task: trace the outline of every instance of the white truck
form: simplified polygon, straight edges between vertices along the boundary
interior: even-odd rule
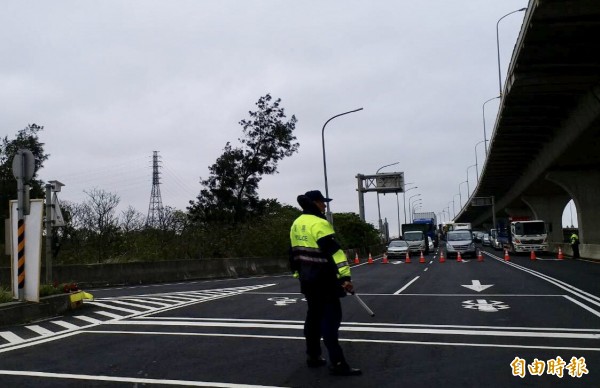
[[[518,221],[512,221],[510,225],[509,248],[512,253],[520,252],[546,252],[548,248],[547,233],[545,222],[542,220],[522,220]]]

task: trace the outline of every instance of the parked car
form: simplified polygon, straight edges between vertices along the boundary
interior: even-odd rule
[[[491,238],[489,234],[488,233],[484,233],[482,239],[482,245],[485,246],[491,246]]]
[[[404,258],[409,249],[409,246],[407,242],[403,240],[391,240],[387,248],[387,258]]]
[[[458,252],[460,252],[462,256],[470,256],[475,257],[476,253],[475,242],[474,244],[472,232],[469,230],[456,230],[454,231],[448,231],[446,238],[446,249],[448,257],[453,256],[457,256]]]

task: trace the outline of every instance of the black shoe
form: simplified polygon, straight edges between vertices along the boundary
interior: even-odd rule
[[[324,366],[328,363],[327,362],[323,357],[319,356],[317,357],[308,357],[307,360],[307,365],[312,368]]]
[[[329,367],[331,375],[344,376],[357,376],[362,374],[362,371],[360,369],[352,368],[347,364],[342,362],[338,362],[338,363],[334,365]]]

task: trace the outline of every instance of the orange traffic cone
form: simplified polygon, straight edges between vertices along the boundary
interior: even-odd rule
[[[564,257],[561,247],[559,246],[558,250],[558,254],[557,258],[560,260],[563,260],[564,258]]]
[[[457,260],[455,261],[459,262],[463,262],[462,256],[461,256],[460,252],[457,252]]]
[[[530,259],[531,260],[533,261],[536,260],[536,256],[534,250],[531,250]]]
[[[359,264],[360,262],[358,255],[358,253],[355,254],[354,264]]]
[[[483,260],[483,255],[480,249],[478,252],[477,260],[478,262],[482,262]]]
[[[446,260],[444,255],[444,251],[440,249],[440,254],[439,261],[440,263],[444,263]]]
[[[419,263],[423,263],[427,262],[425,260],[424,254],[423,256],[423,251],[421,251],[420,256]]]
[[[408,250],[406,253],[405,263],[411,263],[411,261],[410,256]]]
[[[388,258],[386,253],[384,253],[383,256],[382,263],[385,264],[389,263]]]
[[[504,257],[504,261],[510,261],[509,252],[508,254],[508,249],[505,249]]]
[[[368,262],[368,264],[372,264],[374,263],[373,259],[371,255],[371,253],[369,253]]]

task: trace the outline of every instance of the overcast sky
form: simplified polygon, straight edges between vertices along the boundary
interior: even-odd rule
[[[83,203],[86,191],[97,188],[119,195],[122,209],[132,204],[140,212],[147,214],[152,180],[152,151],[160,151],[162,204],[183,210],[200,190],[199,179],[208,177],[208,167],[219,157],[228,141],[236,145],[242,134],[239,123],[266,93],[280,99],[288,117],[295,115],[298,120],[295,133],[300,144],[299,152],[279,164],[279,173],[261,180],[260,196],[296,206],[296,195],[312,189],[325,190],[320,130],[329,117],[362,107],[363,110],[331,120],[325,131],[329,194],[332,212],[359,212],[356,174],[374,174],[382,166],[399,162],[381,172],[404,171],[405,180],[418,188],[406,192],[406,207],[410,196],[420,194],[420,211],[439,211],[452,206],[453,198],[458,212],[459,184],[467,179],[467,168],[477,162],[480,170],[484,160],[482,102],[498,95],[496,21],[508,12],[527,6],[527,0],[274,1],[3,1],[0,4],[0,102],[3,108],[1,134],[11,137],[31,122],[45,127],[40,137],[50,157],[39,176],[45,180],[59,180],[65,184],[59,199]],[[518,12],[500,21],[500,54],[503,80],[525,13]],[[381,218],[388,218],[392,235],[397,234],[399,210],[403,222],[403,195],[380,195]],[[374,193],[365,194],[366,220],[377,225],[377,200]],[[499,105],[495,100],[486,105],[487,133],[490,137]],[[468,168],[469,188],[472,191],[476,184],[476,167]],[[460,186],[463,203],[467,194],[467,183]]]

